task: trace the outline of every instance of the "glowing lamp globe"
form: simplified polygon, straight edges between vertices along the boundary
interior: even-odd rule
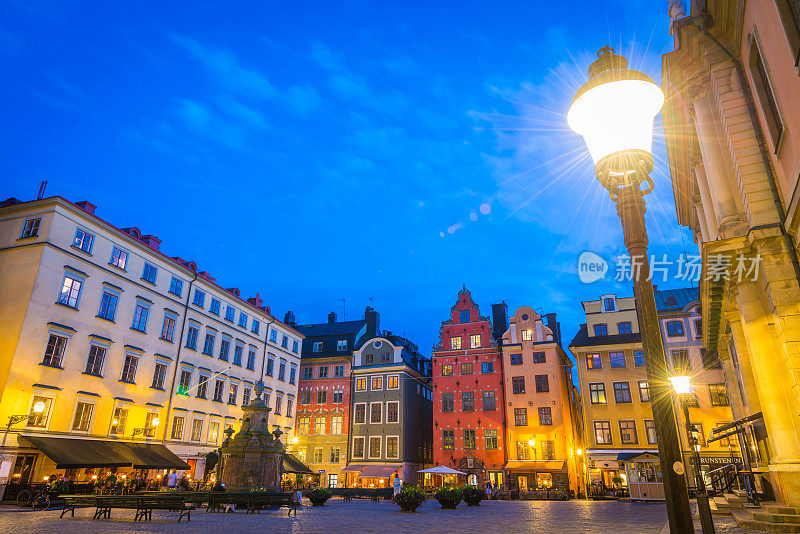
[[[683,376],[674,376],[669,378],[670,381],[673,388],[678,395],[687,394],[691,393],[691,377],[681,375]]]
[[[664,94],[648,75],[629,68],[626,58],[615,54],[613,48],[605,47],[598,52],[598,58],[589,68],[590,79],[578,91],[568,112],[567,121],[572,130],[583,136],[591,156],[596,166],[611,156],[633,154],[643,158],[651,165],[647,172],[652,171],[652,155],[653,121],[664,103]],[[633,169],[611,169],[621,172]]]
[[[33,406],[33,412],[36,414],[40,414],[44,411],[45,407],[45,403],[42,401],[37,401]]]
[[[152,426],[154,427],[158,427],[160,424],[160,419],[157,417],[152,420]]]

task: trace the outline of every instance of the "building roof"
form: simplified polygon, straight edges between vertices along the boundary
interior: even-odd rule
[[[654,293],[657,312],[676,311],[682,310],[688,305],[693,302],[699,302],[699,288],[677,288],[679,289],[659,290],[655,290]]]
[[[366,319],[359,319],[361,320],[320,323],[318,324],[298,325],[295,327],[298,331],[308,337],[336,336],[349,334],[352,335],[358,333],[366,324]]]
[[[641,337],[640,333],[589,336],[586,323],[580,325],[580,329],[570,343],[570,347],[574,346],[576,347],[593,346],[606,345],[630,343],[637,343],[641,342]]]

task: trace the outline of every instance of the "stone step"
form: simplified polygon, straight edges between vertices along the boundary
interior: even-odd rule
[[[746,500],[748,499],[748,495],[746,491],[737,489],[733,489],[732,492],[734,494],[741,498],[741,499]]]
[[[760,521],[756,519],[743,509],[739,511],[733,511],[731,514],[738,526],[743,528],[768,532],[785,533],[800,533],[800,524],[784,523],[778,523],[767,521]]]
[[[766,512],[776,514],[800,515],[800,507],[796,507],[784,506],[773,504],[764,504],[762,509]]]
[[[739,496],[733,493],[724,493],[723,496],[728,502],[732,504],[737,503],[742,503],[742,502],[747,500],[748,499],[743,499]]]
[[[755,520],[777,523],[787,523],[800,524],[800,515],[792,514],[773,513],[766,511],[752,511],[751,514]]]

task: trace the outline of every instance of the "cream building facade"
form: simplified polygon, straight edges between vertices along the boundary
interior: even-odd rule
[[[159,239],[133,228],[120,229],[95,215],[95,206],[88,202],[73,203],[58,196],[29,202],[9,199],[0,204],[0,378],[0,420],[21,419],[4,431],[0,461],[0,482],[22,482],[58,472],[54,461],[31,444],[39,438],[165,444],[168,449],[189,463],[193,476],[202,478],[206,454],[220,446],[227,427],[238,428],[242,406],[252,399],[254,384],[260,379],[265,383],[265,399],[272,408],[270,424],[290,438],[294,424],[302,335],[273,317],[258,297],[244,300],[236,288],[224,289],[207,272],[199,271],[195,263],[161,253]],[[86,469],[76,469],[69,474],[79,481],[91,475]]]
[[[675,50],[664,55],[662,87],[667,99],[662,113],[679,224],[691,227],[704,265],[700,283],[700,295],[704,316],[702,338],[707,349],[718,353],[724,369],[734,418],[742,423],[745,449],[756,472],[756,487],[768,496],[793,505],[800,505],[800,280],[797,244],[800,222],[798,181],[800,174],[800,81],[797,62],[800,55],[800,10],[795,2],[781,0],[712,2],[693,0],[688,15],[679,1],[670,2],[670,26]]]

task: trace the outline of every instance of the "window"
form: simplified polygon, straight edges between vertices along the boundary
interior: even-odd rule
[[[473,429],[463,429],[463,448],[468,450],[476,448],[476,431]]]
[[[589,383],[590,404],[606,404],[607,402],[604,383]]]
[[[603,336],[608,335],[608,331],[607,324],[600,323],[593,326],[594,330],[594,335],[597,336]]]
[[[656,432],[654,422],[653,420],[645,420],[644,423],[647,439],[648,444],[657,444],[657,439]]]
[[[201,441],[203,422],[201,419],[194,419],[193,422],[190,440],[196,442]]]
[[[238,385],[233,383],[231,383],[229,389],[229,391],[228,404],[235,405],[237,404],[238,390]]]
[[[344,377],[345,371],[345,366],[343,365],[335,365],[334,368],[334,376],[337,377]]]
[[[23,227],[22,231],[20,235],[20,239],[29,238],[33,238],[38,237],[38,234],[41,222],[41,218],[32,218],[24,221]]]
[[[323,343],[322,341],[318,341],[313,343],[312,348],[312,352],[320,352],[322,351]]]
[[[122,250],[114,245],[109,263],[111,265],[119,268],[125,270],[126,268],[128,257],[128,252]]]
[[[146,331],[147,323],[149,312],[149,307],[141,303],[137,303],[135,309],[134,313],[133,322],[131,328],[140,332],[145,333]]]
[[[278,380],[283,381],[285,381],[286,363],[284,360],[281,360],[279,364],[278,379]],[[326,375],[327,377],[327,372]]]
[[[515,426],[528,426],[527,412],[527,408],[515,408],[514,411],[515,422]]]
[[[481,345],[481,335],[479,334],[473,334],[475,335],[470,335],[469,340],[470,338],[470,348],[479,348]]]
[[[199,331],[197,327],[190,325],[187,330],[186,347],[192,350],[196,350],[199,333]]]
[[[460,350],[462,347],[462,338],[459,336],[455,336],[450,338],[450,349],[453,350]]]
[[[382,402],[370,403],[370,424],[378,424],[382,423]]]
[[[684,335],[683,324],[678,321],[671,321],[666,324],[668,336],[673,337],[680,336]]]
[[[523,362],[522,353],[517,353],[519,354],[512,354],[510,357],[510,364],[513,365],[521,365]]]
[[[364,453],[365,437],[353,437],[353,458],[364,458]]]
[[[183,369],[181,372],[179,383],[178,393],[184,395],[188,395],[188,391],[191,386],[191,371]]]
[[[289,383],[294,386],[296,383],[297,368],[293,363],[290,369]]]
[[[67,342],[67,338],[65,337],[54,334],[50,334],[42,362],[43,365],[60,368],[62,365],[64,355]]]
[[[347,341],[348,340],[344,339],[342,340],[338,340],[337,343],[337,351],[346,351],[347,349]]]
[[[260,328],[260,323],[258,320],[254,319],[252,321],[251,328],[251,332],[257,335],[259,334]]]
[[[46,427],[49,413],[53,398],[36,395],[33,397],[27,425],[31,427],[38,427],[42,428]],[[44,403],[44,409],[39,413],[34,412],[34,406],[38,403]]]
[[[611,427],[610,421],[594,421],[595,440],[597,445],[604,444],[613,444],[612,440]]]
[[[167,368],[166,364],[158,362],[155,363],[153,378],[151,385],[151,388],[155,389],[164,390],[164,386]]]
[[[443,429],[442,434],[442,444],[443,442],[442,448],[447,450],[451,450],[455,449],[455,431],[450,429]]]
[[[79,279],[70,274],[66,274],[63,282],[61,291],[58,299],[58,303],[69,307],[77,309],[79,301],[82,285],[82,280]]]
[[[144,427],[144,437],[154,437],[157,427],[153,423],[157,417],[157,413],[149,412],[146,416]]]
[[[399,450],[398,452],[399,444],[399,436],[388,436],[386,439],[386,458],[398,458]]]
[[[389,375],[391,376],[387,376],[387,383],[386,388],[389,389],[398,389],[399,387],[399,379],[398,375]]]
[[[552,415],[550,407],[539,407],[538,410],[539,420],[539,424],[544,426],[548,425],[552,425]]]
[[[155,284],[157,276],[157,267],[145,262],[143,270],[142,279],[148,282]]]
[[[203,375],[199,375],[198,385],[196,391],[196,397],[202,399],[207,399],[208,377]]]
[[[496,429],[485,429],[484,432],[485,449],[495,450],[498,449],[498,437]]]
[[[399,423],[399,401],[391,401],[387,403],[387,412],[386,423]]]
[[[615,401],[617,404],[622,403],[631,403],[631,394],[630,389],[629,382],[625,381],[626,382],[613,382],[613,387],[614,391]]]
[[[474,391],[463,391],[461,400],[462,402],[462,411],[466,412],[470,412],[475,410],[474,401]]]
[[[222,337],[219,355],[219,359],[223,361],[229,361],[230,341],[232,341],[228,338]]]
[[[536,393],[545,392],[549,392],[549,384],[548,375],[535,375],[536,389]]]
[[[636,350],[635,352],[634,350],[634,362],[636,367],[640,367],[645,365],[645,355],[643,351]]]
[[[461,366],[461,374],[464,375],[469,375],[473,374],[473,365],[470,361],[470,363],[462,363]]]
[[[173,342],[177,316],[166,311],[165,313],[162,325],[162,331],[160,337],[163,340],[169,342]]]
[[[207,442],[213,444],[217,444],[219,436],[219,422],[214,421],[210,422],[208,431]]]
[[[496,406],[495,391],[482,391],[482,407],[484,411],[492,411],[496,410]]]
[[[325,390],[318,390],[317,393],[317,404],[324,404],[328,401],[326,399],[327,397],[327,391]]]
[[[778,104],[772,86],[767,68],[763,60],[757,39],[751,36],[748,66],[769,133],[772,143],[774,153],[778,153],[785,128]],[[792,53],[796,60],[797,56],[796,48]],[[794,6],[795,18],[798,8]],[[787,3],[796,5],[796,1]]]
[[[615,309],[615,305],[614,298],[604,298],[603,301],[604,311],[608,312],[610,311],[614,311]]]
[[[311,403],[310,398],[310,391],[306,390],[300,392],[301,396],[300,404],[307,405]]]
[[[299,344],[297,340],[293,340],[292,343],[292,352],[296,353],[298,352]]]
[[[364,377],[360,378],[356,378],[356,391],[365,391],[367,388],[367,379]]]
[[[453,365],[451,364],[443,364],[441,368],[442,372],[442,376],[449,376],[453,375]]]
[[[459,313],[459,323],[469,323],[470,321],[470,311],[468,310],[461,310]]]
[[[217,299],[212,297],[209,312],[215,315],[219,315],[220,311],[221,302]]]
[[[318,370],[318,377],[321,378],[326,378],[328,377],[328,373],[329,367],[327,366],[320,366]]]
[[[209,356],[213,356],[213,352],[215,343],[215,333],[207,332],[205,337],[203,349],[202,353]]]
[[[242,405],[245,406],[249,404],[251,399],[251,390],[249,387],[245,387],[244,389],[243,387],[243,392]]]
[[[710,351],[704,348],[701,348],[701,356],[703,364],[703,369],[720,369],[722,366],[718,353],[715,349]]]
[[[618,333],[621,334],[631,334],[632,332],[632,324],[629,322],[620,322],[622,323],[618,323]]]
[[[114,411],[110,430],[110,434],[124,434],[126,421],[127,420],[128,410],[121,407],[117,407]]]
[[[88,432],[90,428],[93,413],[94,405],[90,403],[82,402],[78,402],[76,408],[75,414],[72,426],[72,430],[75,431]]]
[[[302,378],[305,379],[311,379],[312,377],[313,368],[307,366],[302,368]]]
[[[215,380],[215,386],[214,390],[213,399],[216,402],[223,402],[224,384],[223,380]]]
[[[73,243],[73,247],[77,248],[87,253],[91,253],[94,239],[94,235],[83,230],[79,228],[76,231],[75,237]]]
[[[332,414],[331,417],[331,435],[338,435],[342,434],[343,428],[343,414]]]
[[[267,361],[267,365],[265,373],[268,376],[273,377],[274,375],[274,359],[270,357]]]
[[[527,442],[519,441],[517,443],[517,458],[520,460],[530,460],[530,450]]]
[[[524,377],[520,376],[515,376],[517,377],[512,377],[512,390],[513,394],[521,394],[525,393],[525,381]]]
[[[281,346],[284,348],[288,348],[288,340],[289,340],[288,336],[284,334],[282,337],[282,339]]]
[[[454,396],[453,392],[442,392],[442,412],[450,412],[454,411]]]
[[[310,428],[310,416],[306,415],[302,415],[297,418],[298,424],[298,433],[301,435],[308,435]]]
[[[650,394],[649,385],[648,381],[644,380],[638,380],[639,397],[641,402],[650,402]]]
[[[624,352],[609,352],[610,365],[612,368],[619,367],[625,367],[626,365]]]
[[[322,463],[323,459],[323,448],[321,447],[315,447],[314,449],[313,456],[313,460],[311,460],[315,463]]]
[[[172,426],[171,439],[176,440],[181,440],[183,435],[185,418],[181,416],[174,416]]]
[[[601,358],[599,353],[595,353],[586,355],[587,369],[602,369],[602,363]]]
[[[235,345],[234,350],[233,364],[241,367],[243,352],[244,347],[240,345]]]
[[[247,328],[248,315],[243,312],[240,312],[239,317],[238,325],[243,328]]]
[[[180,297],[182,295],[183,281],[177,277],[173,276],[170,282],[169,292],[175,295]]]
[[[371,436],[369,439],[369,458],[380,458],[381,454],[381,443],[382,439],[381,436]]]
[[[317,414],[314,418],[314,435],[326,435],[327,420],[327,416]]]
[[[378,376],[374,376],[371,380],[371,390],[375,391],[377,390],[381,390],[383,389],[382,384],[383,386],[383,382],[382,377]]]
[[[106,353],[106,349],[92,344],[87,362],[85,373],[96,376],[101,376],[101,374]]]
[[[270,341],[273,342],[277,342],[277,331],[273,329],[270,332]]]
[[[355,409],[354,418],[354,422],[357,424],[362,424],[366,423],[366,404],[362,403],[354,404]]]
[[[132,384],[135,383],[136,370],[137,370],[139,358],[136,356],[129,354],[127,356],[126,354],[121,377],[119,381],[130,383]]]
[[[546,353],[544,352],[534,352],[532,356],[532,359],[533,363],[546,363]]]
[[[672,366],[675,371],[691,371],[691,365],[688,350],[672,350]]]
[[[274,410],[275,415],[281,415],[282,413],[282,405],[283,397],[276,395],[275,404],[275,412]]]
[[[729,406],[729,400],[727,392],[724,384],[709,384],[709,388],[711,403],[712,406]]]
[[[622,444],[637,444],[638,442],[637,432],[635,422],[634,420],[621,420],[619,422],[621,441]]]
[[[522,331],[522,341],[531,341],[532,339],[532,331],[529,329],[527,329]]]
[[[481,365],[481,372],[484,374],[488,374],[493,373],[493,362],[482,362]]]

